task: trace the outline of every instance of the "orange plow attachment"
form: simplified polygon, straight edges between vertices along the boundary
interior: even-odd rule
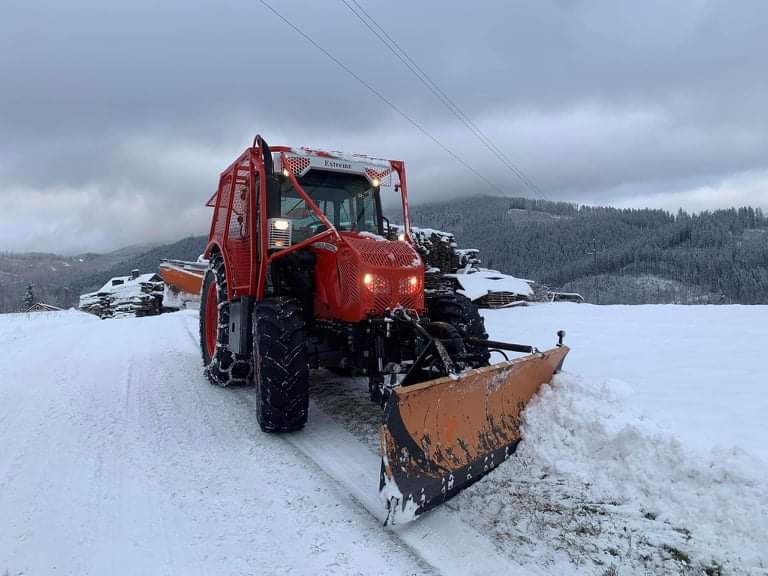
[[[484,368],[473,369],[454,377],[448,376],[418,384],[395,388],[388,399],[380,432],[382,457],[380,492],[386,501],[389,511],[388,521],[407,521],[450,498],[500,464],[514,452],[519,441],[522,410],[543,384],[551,381],[553,374],[559,371],[569,350],[565,345]]]
[[[196,295],[200,293],[207,265],[196,262],[189,262],[181,261],[167,260],[162,262],[159,267],[159,274],[167,285],[178,291]]]

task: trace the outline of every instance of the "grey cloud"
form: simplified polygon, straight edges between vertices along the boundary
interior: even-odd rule
[[[75,0],[69,3],[13,1],[4,5],[0,33],[0,249],[106,249],[125,244],[205,232],[207,213],[202,205],[214,188],[218,172],[260,131],[273,141],[406,159],[414,202],[493,191],[334,65],[257,2],[152,2],[110,3]],[[768,156],[768,77],[763,70],[767,45],[768,3],[707,1],[624,3],[582,1],[455,3],[360,2],[550,198],[626,205],[643,202],[700,209],[747,199],[766,207]],[[273,5],[509,194],[532,195],[338,2],[272,1]]]

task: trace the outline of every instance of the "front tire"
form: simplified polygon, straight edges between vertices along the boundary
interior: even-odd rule
[[[200,341],[204,372],[211,383],[224,387],[232,385],[246,385],[250,382],[252,373],[250,358],[237,355],[231,352],[228,346],[229,330],[229,307],[226,276],[223,259],[215,254],[211,259],[203,281],[200,302]]]
[[[299,301],[291,298],[267,298],[255,304],[253,319],[253,359],[257,398],[257,419],[262,430],[266,432],[288,432],[302,429],[307,422],[309,397],[309,364],[304,321]]]
[[[474,303],[464,295],[452,292],[443,292],[430,297],[427,301],[429,317],[433,322],[443,322],[453,325],[457,330],[459,335],[464,339],[472,337],[483,340],[488,338],[483,319]],[[474,346],[465,342],[466,353],[473,357],[474,367],[489,366],[490,353],[486,347]]]

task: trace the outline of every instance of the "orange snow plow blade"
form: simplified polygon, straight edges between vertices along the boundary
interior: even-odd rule
[[[407,521],[450,498],[500,464],[514,452],[519,441],[522,411],[542,385],[551,381],[553,374],[559,371],[569,350],[565,345],[543,352],[537,352],[525,357],[466,372],[456,377],[449,376],[414,385],[395,388],[388,399],[380,433],[382,457],[380,492],[386,501],[389,511],[389,521]]]
[[[195,262],[191,262],[168,260],[164,260],[159,267],[159,273],[166,284],[176,290],[190,294],[200,294],[201,289],[207,265]]]

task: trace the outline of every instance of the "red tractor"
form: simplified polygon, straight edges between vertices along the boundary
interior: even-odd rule
[[[340,374],[367,376],[371,398],[384,405],[381,488],[390,510],[419,514],[448,498],[508,457],[519,440],[519,413],[527,401],[559,369],[568,349],[562,345],[543,353],[531,347],[489,341],[478,309],[466,298],[452,292],[425,293],[423,262],[413,245],[410,230],[405,167],[403,162],[280,146],[270,148],[260,136],[221,174],[217,191],[209,201],[213,214],[206,254],[209,264],[201,291],[200,336],[205,374],[215,385],[255,384],[258,422],[266,433],[301,430],[308,418],[310,368],[324,367]],[[402,225],[396,228],[382,213],[381,189],[387,187],[400,197]],[[490,349],[528,353],[524,358],[489,366]]]

